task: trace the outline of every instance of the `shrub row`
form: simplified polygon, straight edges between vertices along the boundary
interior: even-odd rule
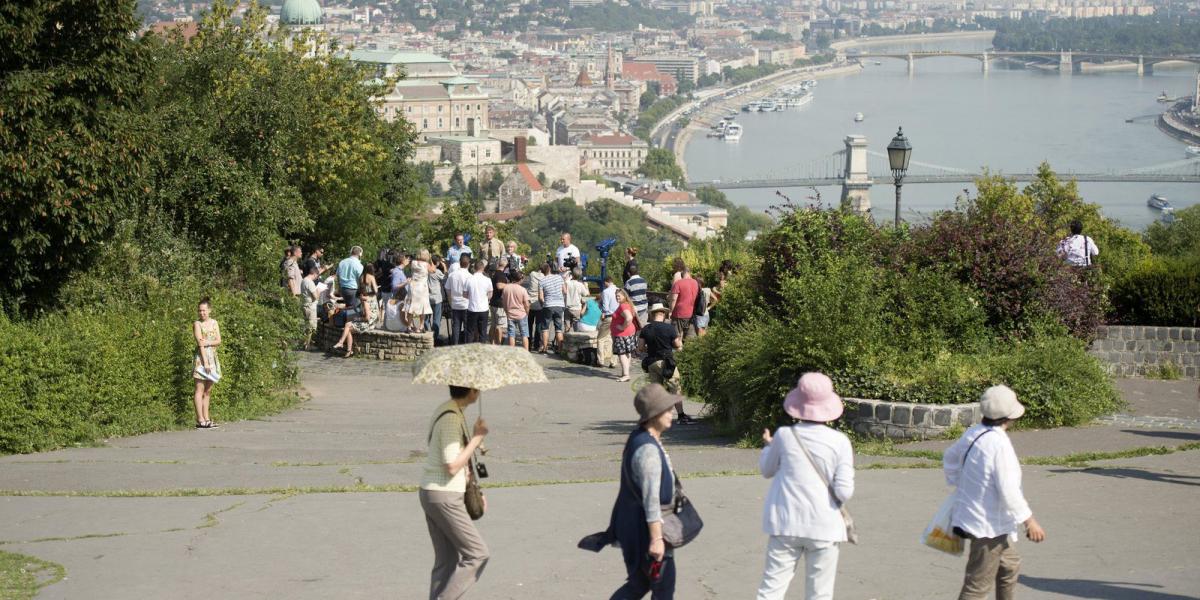
[[[0,315],[0,420],[0,453],[24,453],[90,443],[110,437],[185,426],[194,422],[191,373],[194,344],[191,328],[199,292],[151,292],[146,301],[85,310],[68,310],[25,321],[14,321]],[[287,407],[293,397],[280,392],[295,382],[296,376],[286,344],[300,328],[295,313],[277,300],[258,300],[239,292],[219,291],[212,296],[213,315],[221,324],[223,343],[218,352],[225,377],[214,387],[212,413],[217,420],[245,419]]]
[[[1180,258],[1156,256],[1142,262],[1114,284],[1109,293],[1109,298],[1116,321],[1127,324],[1195,327],[1200,326],[1200,248],[1196,254],[1187,258]]]

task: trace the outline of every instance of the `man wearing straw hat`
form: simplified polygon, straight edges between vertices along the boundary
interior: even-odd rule
[[[1045,540],[1045,532],[1035,519],[1022,491],[1020,463],[1006,431],[1009,425],[1024,414],[1025,408],[1018,400],[1014,391],[1005,385],[989,387],[981,396],[982,423],[969,428],[958,441],[944,453],[944,471],[948,484],[956,487],[952,521],[954,533],[971,540],[965,579],[958,600],[981,600],[987,598],[995,587],[997,600],[1012,600],[1018,579],[1020,559],[1014,547],[1020,526],[1025,525],[1027,538],[1036,543]]]

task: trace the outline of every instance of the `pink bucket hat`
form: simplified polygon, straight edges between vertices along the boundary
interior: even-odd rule
[[[841,399],[834,391],[831,379],[822,373],[810,372],[802,375],[798,381],[797,386],[790,391],[785,398],[783,405],[786,412],[795,419],[819,422],[829,422],[835,420],[841,416],[844,409]]]

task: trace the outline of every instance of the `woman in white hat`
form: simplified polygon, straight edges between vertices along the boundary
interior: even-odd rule
[[[830,378],[821,373],[811,372],[803,375],[784,400],[783,408],[798,423],[779,428],[773,437],[769,429],[763,432],[764,447],[760,459],[760,473],[773,480],[764,504],[763,529],[769,536],[764,572],[757,595],[758,600],[783,599],[801,558],[805,558],[806,600],[833,599],[839,547],[837,543],[847,541],[846,524],[839,507],[852,497],[854,490],[853,449],[847,436],[826,425],[842,416],[843,408],[841,398],[835,393]]]
[[[956,534],[971,541],[964,583],[959,596],[959,600],[977,600],[987,598],[995,587],[997,600],[1012,600],[1018,579],[1020,558],[1014,547],[1020,526],[1025,525],[1027,538],[1037,543],[1045,540],[1045,532],[1034,518],[1022,491],[1020,463],[1006,431],[1010,424],[1026,412],[1012,389],[999,384],[984,391],[980,399],[982,423],[971,427],[943,455],[946,482],[956,488],[951,524]]]

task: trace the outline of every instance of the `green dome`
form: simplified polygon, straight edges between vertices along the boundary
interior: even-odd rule
[[[287,25],[315,25],[321,23],[323,11],[317,0],[285,0],[280,13],[280,23]]]

